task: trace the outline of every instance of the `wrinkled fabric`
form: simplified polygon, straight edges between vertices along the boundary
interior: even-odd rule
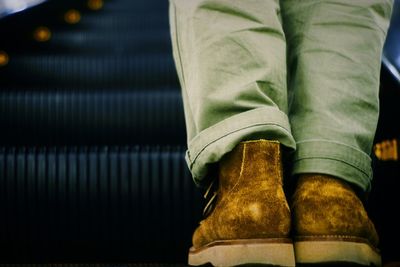
[[[372,174],[370,155],[379,113],[378,95],[381,53],[389,23],[393,2],[389,0],[280,0],[170,0],[170,24],[173,53],[180,82],[184,106],[188,147],[185,158],[196,184],[202,185],[208,175],[211,165],[217,162],[241,141],[261,138],[278,141],[293,152],[293,175],[305,173],[322,173],[341,178],[356,185],[365,190],[369,190]]]

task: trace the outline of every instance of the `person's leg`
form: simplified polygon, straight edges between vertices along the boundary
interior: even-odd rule
[[[182,89],[187,132],[188,149],[185,158],[196,183],[201,184],[207,174],[209,165],[218,161],[241,141],[262,138],[277,140],[287,147],[296,148],[287,117],[286,62],[286,50],[285,37],[281,26],[279,4],[278,0],[189,0],[170,0],[170,23],[174,57]]]
[[[209,263],[219,266],[230,266],[242,264],[264,264],[284,266],[294,266],[294,254],[292,241],[288,238],[291,222],[289,207],[282,186],[282,171],[281,144],[293,149],[296,145],[291,134],[287,116],[286,59],[286,43],[280,19],[279,0],[172,0],[170,12],[174,56],[181,83],[188,137],[188,150],[186,154],[186,160],[196,183],[203,184],[208,180],[207,174],[211,164],[217,163],[217,173],[213,172],[215,184],[206,195],[210,197],[205,210],[204,219],[193,234],[193,245],[189,252],[189,265],[199,265]]]
[[[293,175],[299,179],[292,205],[296,259],[297,263],[348,262],[364,265],[380,265],[380,256],[375,249],[378,239],[376,232],[352,186],[365,191],[369,190],[372,175],[370,155],[378,118],[379,106],[378,96],[381,52],[388,27],[392,3],[388,0],[303,0],[284,0],[282,4],[284,27],[288,45],[289,87],[289,116],[293,134],[297,145],[293,163]]]
[[[382,49],[389,23],[391,8],[391,0],[306,0],[302,1],[284,0],[282,6],[283,22],[288,45],[289,95],[290,95],[289,114],[292,132],[297,144],[294,162],[293,174],[312,173],[323,173],[339,177],[365,190],[369,190],[372,174],[370,154],[377,124],[379,108],[378,92]]]

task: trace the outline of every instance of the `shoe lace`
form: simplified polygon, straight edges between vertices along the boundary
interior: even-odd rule
[[[203,217],[206,218],[211,213],[214,208],[218,193],[217,194],[218,188],[216,180],[217,179],[213,179],[207,188],[206,192],[203,195],[207,203],[204,209],[203,210]]]

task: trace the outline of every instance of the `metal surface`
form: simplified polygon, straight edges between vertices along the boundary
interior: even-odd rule
[[[47,0],[0,0],[0,18],[4,17],[8,15],[16,13],[27,9],[34,6],[42,3],[46,1]]]
[[[393,12],[392,16],[391,25],[389,29],[383,53],[382,62],[384,66],[400,84],[400,0],[396,0],[393,8]]]
[[[69,262],[73,261],[90,262],[185,262],[193,229],[201,218],[201,195],[197,194],[184,160],[184,146],[135,145],[118,147],[114,146],[88,147],[84,146],[48,147],[0,147],[0,262]]]

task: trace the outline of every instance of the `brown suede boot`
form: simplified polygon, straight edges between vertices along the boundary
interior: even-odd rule
[[[346,265],[350,264],[366,266],[381,266],[381,260],[379,252],[376,248],[378,241],[378,236],[373,224],[369,219],[362,203],[353,190],[347,183],[339,179],[324,175],[301,175],[294,195],[292,208],[293,214],[293,224],[295,232],[295,245],[296,263],[301,264],[333,264],[338,265],[342,264]]]
[[[292,241],[288,238],[291,222],[289,209],[282,186],[282,167],[280,149],[280,144],[274,141],[258,140],[241,142],[230,152],[223,157],[219,163],[218,178],[218,185],[213,198],[206,207],[209,214],[200,224],[193,236],[193,246],[189,252],[189,265],[197,266],[209,263],[215,266],[235,266],[245,264],[265,264],[281,266],[295,266]]]

